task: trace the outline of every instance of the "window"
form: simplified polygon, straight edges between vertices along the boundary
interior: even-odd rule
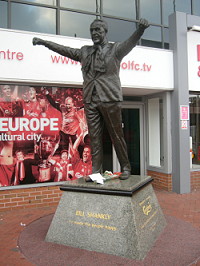
[[[160,0],[150,0],[152,1],[146,0],[140,0],[140,17],[145,18],[151,23],[153,23],[160,24],[161,22],[160,3]]]
[[[129,37],[136,28],[136,23],[140,18],[144,18],[148,20],[151,26],[145,33],[142,40],[138,43],[144,46],[169,49],[168,34],[168,18],[173,12],[177,11],[200,16],[200,0],[124,0],[64,0],[10,0],[4,1],[0,0],[0,27],[7,28],[53,34],[60,34],[73,37],[90,38],[89,27],[90,23],[97,17],[103,18],[109,23],[108,41],[122,41]]]
[[[142,42],[141,40],[142,45],[150,47],[160,48],[162,47],[161,36],[161,27],[153,26],[150,27],[145,31],[143,36],[142,37]]]
[[[49,5],[56,6],[56,0],[27,0],[25,1],[30,2],[38,4],[44,4]]]
[[[200,165],[200,95],[193,95],[191,94],[189,98],[190,102],[190,136],[192,139],[192,160],[193,168],[198,167],[199,169]]]
[[[0,86],[0,125],[1,129],[0,136],[0,187],[17,185],[36,184],[40,183],[65,181],[82,177],[92,173],[91,153],[89,136],[83,106],[82,88],[51,87],[53,86],[45,87],[48,92],[48,97],[44,98],[43,92],[44,86],[13,85],[5,84]],[[87,149],[87,160],[81,160],[84,149]],[[84,138],[80,134],[84,127]],[[2,120],[6,122],[2,128]],[[74,131],[66,131],[66,128]],[[62,119],[63,117],[68,119]]]
[[[0,2],[0,27],[3,28],[7,28],[7,2],[1,1]]]
[[[91,15],[82,14],[78,13],[65,11],[61,11],[61,15],[60,22],[61,27],[60,31],[61,35],[71,36],[73,37],[90,38],[90,25],[92,22],[96,17]]]
[[[35,6],[22,4],[15,3],[11,3],[11,28],[20,30],[24,30],[38,32],[48,33],[52,34],[56,34],[56,12],[54,9]]]
[[[108,40],[111,41],[115,41],[113,42],[119,41],[123,41],[127,39],[136,29],[136,24],[132,22],[123,21],[115,19],[105,18],[104,19],[108,24]]]
[[[96,11],[96,0],[76,0],[70,1],[72,0],[60,0],[60,6],[63,7],[73,9],[89,11],[94,12]]]
[[[191,14],[191,0],[183,0],[185,1],[181,0],[175,0],[175,11],[178,11]]]
[[[198,0],[193,0],[193,14],[199,16],[200,16],[200,1]]]
[[[133,0],[128,0],[124,1],[118,0],[104,0],[103,3],[103,14],[110,15],[114,16],[127,18],[132,19],[136,19],[136,2]]]
[[[174,11],[174,6],[173,4],[174,0],[164,0],[162,1],[163,15],[163,23],[164,25],[168,25],[168,19],[169,15],[173,13]]]

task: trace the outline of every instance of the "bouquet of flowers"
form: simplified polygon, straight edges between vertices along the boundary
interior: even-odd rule
[[[111,171],[105,171],[102,176],[103,176],[105,182],[109,180],[113,180],[114,179],[119,178],[119,177],[121,174],[121,172],[116,172],[112,173]]]
[[[99,173],[92,174],[86,177],[85,176],[85,181],[88,182],[92,182],[92,181],[99,184],[104,184],[104,182],[118,178],[122,174],[119,172],[112,173],[111,171],[105,171],[103,175],[102,175]]]

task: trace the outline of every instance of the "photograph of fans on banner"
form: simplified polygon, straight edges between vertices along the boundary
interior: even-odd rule
[[[0,86],[0,182],[0,186],[13,186],[17,185],[50,182],[55,182],[73,180],[92,173],[92,167],[90,141],[88,134],[88,129],[85,116],[82,95],[82,89],[78,88],[45,87],[39,86],[18,86],[5,84]]]

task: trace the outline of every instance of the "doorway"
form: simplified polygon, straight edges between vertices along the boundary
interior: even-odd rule
[[[132,103],[124,103],[122,111],[123,123],[123,127],[125,138],[127,145],[129,159],[131,166],[131,175],[144,175],[145,171],[144,147],[144,117],[143,119],[144,113],[144,108],[143,104],[136,104]],[[119,163],[113,146],[112,145],[110,138],[107,131],[105,129],[104,134],[104,142],[103,140],[104,148],[104,157],[103,170],[110,170],[114,172],[118,172],[121,171]]]

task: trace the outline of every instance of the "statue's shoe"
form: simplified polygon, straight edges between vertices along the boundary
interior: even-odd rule
[[[126,171],[123,171],[119,178],[121,179],[119,180],[125,180],[129,178],[131,174],[130,171],[124,170]]]

